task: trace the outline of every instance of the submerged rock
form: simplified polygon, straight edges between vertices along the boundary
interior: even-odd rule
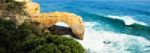
[[[106,40],[108,41],[103,41],[103,43],[108,44],[112,43],[111,42],[111,41]]]

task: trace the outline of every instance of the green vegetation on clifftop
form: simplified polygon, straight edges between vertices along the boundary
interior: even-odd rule
[[[0,53],[84,53],[84,49],[79,42],[78,42],[73,39],[65,37],[54,35],[52,35],[48,33],[44,32],[44,30],[40,29],[34,26],[36,26],[39,24],[36,22],[26,22],[19,26],[16,26],[14,22],[12,21],[8,21],[0,19]]]
[[[13,0],[1,0],[0,3],[0,53],[85,53],[85,51],[81,44],[73,39],[65,37],[55,35],[51,35],[49,32],[45,32],[45,29],[38,28],[39,23],[35,22],[30,22],[29,19],[27,23],[26,21],[23,23],[19,25],[15,23],[18,22],[16,21],[23,19],[24,16],[27,16],[28,18],[28,15],[25,15],[23,9],[23,3],[16,2]],[[6,20],[8,19],[7,18],[11,18],[12,19]],[[2,18],[6,18],[5,20]],[[19,17],[21,19],[18,19]],[[16,18],[17,16],[18,18]]]

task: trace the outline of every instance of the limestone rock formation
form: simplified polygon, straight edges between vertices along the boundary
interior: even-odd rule
[[[25,9],[24,9],[30,16],[35,15],[39,15],[40,13],[40,5],[36,3],[32,2],[27,3],[25,5]]]
[[[82,40],[84,36],[84,31],[85,31],[83,22],[81,17],[76,15],[72,13],[62,12],[56,12],[44,13],[40,13],[40,8],[39,4],[35,3],[30,0],[25,0],[21,1],[23,0],[18,0],[19,3],[20,1],[25,3],[25,9],[24,10],[32,17],[30,18],[32,21],[36,21],[40,23],[40,28],[47,28],[47,30],[50,26],[51,27],[58,22],[63,22],[67,24],[68,24],[68,25],[71,29],[73,33],[74,33],[77,38]]]
[[[22,24],[24,21],[25,20],[29,18],[26,14],[28,14],[23,10],[24,4],[25,3],[19,3],[23,1],[23,0],[19,0],[21,1],[17,0],[17,3],[16,0],[1,0],[0,3],[0,18],[5,20],[9,20],[13,21],[18,25]],[[28,0],[25,0],[26,1]]]
[[[71,29],[74,34],[75,34],[77,38],[82,40],[83,39],[84,31],[84,25],[82,20],[81,17],[71,13],[61,12],[51,12],[51,13],[36,15],[38,16],[32,16],[31,20],[39,22],[41,25],[39,26],[46,28],[50,27],[54,25],[58,22],[63,22],[67,24],[68,24],[68,25]]]

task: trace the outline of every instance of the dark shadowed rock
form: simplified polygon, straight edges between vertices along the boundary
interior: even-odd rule
[[[109,44],[112,42],[107,40],[106,41],[102,41],[104,42],[102,43]]]
[[[52,27],[49,27],[48,31],[49,30],[51,34],[56,35],[70,35],[75,38],[83,40],[81,38],[76,36],[72,31],[70,27],[67,27],[54,25]]]

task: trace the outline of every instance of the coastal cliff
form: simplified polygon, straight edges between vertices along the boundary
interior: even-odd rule
[[[0,14],[2,17],[7,16],[5,19],[7,19],[15,21],[17,24],[18,25],[22,24],[25,20],[35,21],[40,23],[39,28],[43,28],[47,30],[48,32],[48,28],[53,26],[54,25],[59,22],[63,22],[67,24],[71,29],[74,35],[77,39],[79,39],[83,40],[84,36],[84,30],[85,32],[83,21],[81,17],[76,15],[72,13],[62,12],[58,12],[42,13],[40,11],[40,5],[37,3],[31,1],[33,0],[14,0],[17,2],[15,3],[22,4],[21,6],[23,7],[20,7],[24,9],[22,10],[15,10],[17,11],[21,11],[17,13],[8,13],[9,11],[4,10],[7,9],[2,6],[0,7],[4,9],[2,11],[1,9],[1,14]],[[22,11],[24,12],[21,12]]]
[[[58,35],[54,35],[49,32],[51,31],[45,32],[50,29],[51,30],[56,31],[58,34],[60,30],[57,31],[56,26],[53,26],[58,22],[63,22],[69,25],[70,28],[67,28],[67,29],[70,34],[70,30],[77,39],[83,39],[84,29],[84,25],[82,20],[81,17],[76,15],[72,13],[62,12],[56,12],[44,13],[40,13],[40,8],[39,4],[35,3],[30,0],[4,0],[0,1],[0,53],[85,53],[85,51],[82,45],[77,41],[72,38],[70,38]],[[61,32],[67,31],[66,30],[66,29],[62,31]]]

